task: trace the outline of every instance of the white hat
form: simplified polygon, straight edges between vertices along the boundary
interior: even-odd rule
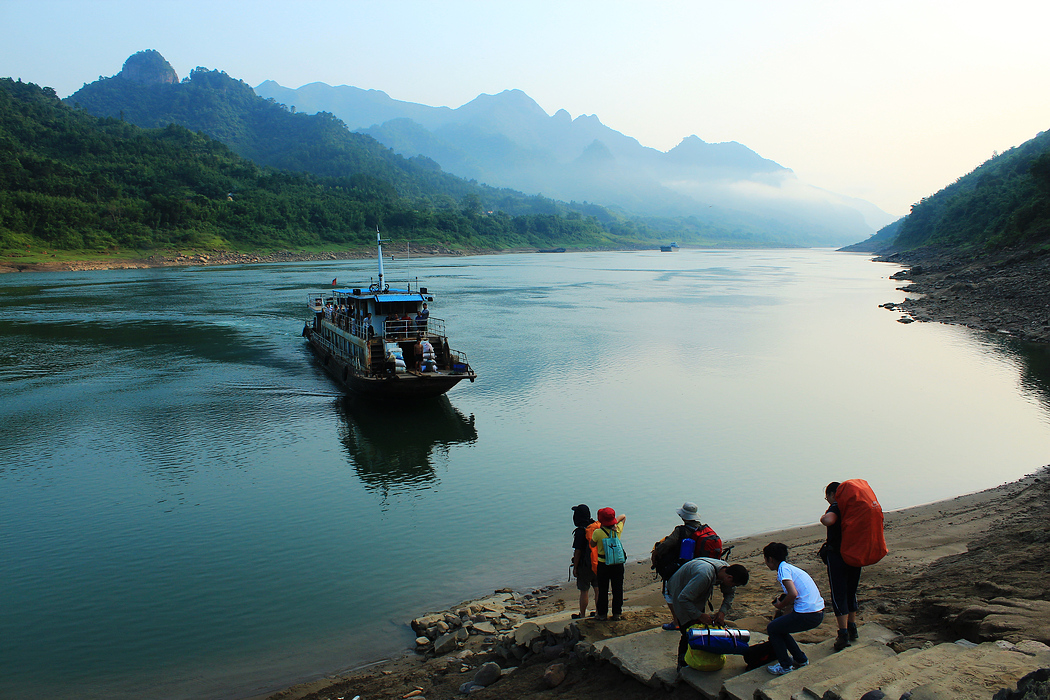
[[[698,514],[698,507],[695,503],[689,502],[685,502],[682,507],[675,512],[686,522],[699,522],[700,520]]]

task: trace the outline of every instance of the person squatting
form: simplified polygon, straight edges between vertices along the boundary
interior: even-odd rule
[[[727,561],[733,547],[725,547],[715,531],[701,520],[697,503],[687,502],[674,511],[681,522],[655,544],[651,552],[651,565],[662,581],[662,592],[671,617],[662,629],[680,632],[677,660],[679,670],[686,666],[691,628],[724,626],[733,604],[736,587],[746,586],[751,578],[747,567]],[[828,591],[838,630],[834,651],[841,651],[859,638],[857,623],[857,593],[862,566],[879,561],[886,552],[882,529],[882,510],[866,481],[831,482],[824,491],[829,507],[819,520],[828,530],[819,556],[827,568]],[[570,576],[576,580],[580,608],[570,617],[601,622],[622,620],[626,555],[621,540],[627,516],[608,506],[598,510],[595,519],[586,503],[572,506],[574,528]],[[807,571],[789,561],[789,546],[773,541],[762,550],[763,562],[774,575],[781,592],[772,600],[774,611],[765,631],[769,638],[767,671],[781,676],[809,664],[809,660],[791,634],[817,628],[824,619],[825,600],[817,583]],[[851,517],[844,517],[841,499],[862,504],[848,506]],[[716,587],[722,596],[716,611],[713,600]],[[594,610],[587,615],[593,590]]]

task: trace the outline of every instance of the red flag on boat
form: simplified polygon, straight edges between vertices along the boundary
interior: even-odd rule
[[[337,278],[334,278],[332,281],[332,285],[335,286],[337,282]]]

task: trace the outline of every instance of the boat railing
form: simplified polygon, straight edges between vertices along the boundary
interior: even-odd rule
[[[383,337],[391,339],[402,340],[414,339],[421,334],[431,337],[446,337],[445,323],[443,319],[432,317],[424,321],[390,318],[385,321],[382,333],[376,328],[379,323],[373,320],[366,324],[363,320],[334,308],[323,305],[315,308],[318,313],[324,312],[325,319],[337,327],[355,336],[366,340],[375,337]]]
[[[445,337],[445,321],[431,316],[429,319],[418,321],[407,319],[388,318],[385,322],[384,337],[396,339],[413,339],[420,335]]]

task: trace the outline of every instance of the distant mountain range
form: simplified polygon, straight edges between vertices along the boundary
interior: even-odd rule
[[[752,230],[758,225],[774,235],[802,245],[839,245],[863,239],[893,218],[868,202],[845,197],[808,185],[797,178],[791,170],[763,157],[738,142],[708,143],[693,135],[666,153],[643,146],[636,140],[603,125],[595,115],[573,118],[563,109],[550,116],[522,90],[508,90],[496,95],[483,95],[456,109],[394,100],[382,91],[313,83],[293,90],[268,80],[255,88],[255,93],[303,112],[331,112],[350,128],[370,135],[406,158],[421,155],[438,162],[445,171],[497,187],[506,187],[565,200],[587,201],[650,217],[693,217],[724,227]]]

